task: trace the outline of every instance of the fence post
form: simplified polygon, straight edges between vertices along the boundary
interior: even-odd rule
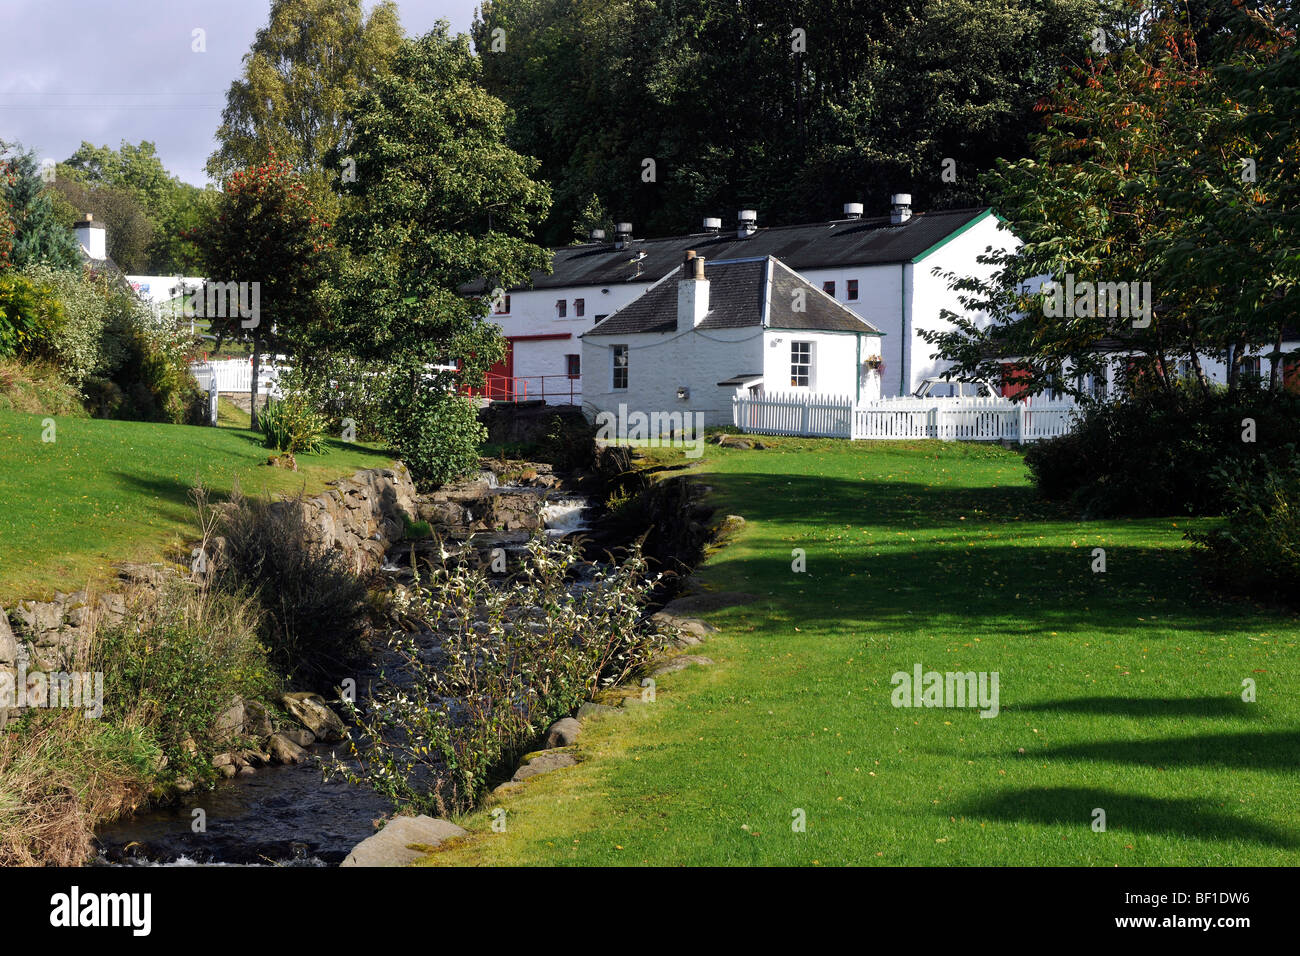
[[[1023,444],[1025,440],[1026,424],[1026,416],[1027,410],[1025,402],[1017,402],[1017,406],[1019,411],[1018,418],[1018,425],[1017,442]]]

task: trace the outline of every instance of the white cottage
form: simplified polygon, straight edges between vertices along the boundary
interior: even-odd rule
[[[909,195],[897,194],[887,217],[863,218],[861,203],[847,203],[841,219],[793,226],[760,227],[754,210],[741,210],[734,229],[723,230],[721,218],[706,219],[701,233],[654,239],[636,239],[631,223],[620,223],[613,239],[552,249],[552,272],[532,275],[529,284],[498,293],[492,317],[510,345],[506,360],[492,372],[498,397],[544,398],[550,403],[582,403],[589,383],[603,381],[603,372],[587,377],[581,336],[677,269],[689,249],[713,263],[771,256],[796,271],[831,298],[884,333],[880,387],[883,396],[910,394],[923,380],[948,368],[920,336],[921,330],[942,326],[941,311],[965,312],[943,273],[986,277],[992,269],[976,260],[988,247],[1011,248],[1017,240],[989,207],[912,213]],[[467,293],[484,294],[489,287],[481,282],[465,288]]]
[[[732,398],[744,393],[817,392],[851,396],[865,402],[879,397],[882,331],[773,256],[707,260],[688,249],[682,263],[636,298],[581,335],[584,405],[593,413],[607,412],[620,418],[641,412],[652,420],[681,421],[678,412],[707,427],[732,423]]]

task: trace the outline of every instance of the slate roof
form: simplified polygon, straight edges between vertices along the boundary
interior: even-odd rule
[[[710,281],[709,310],[697,328],[703,330],[764,326],[772,328],[817,331],[838,331],[878,335],[882,332],[772,256],[725,261],[705,261],[705,277]],[[641,295],[594,326],[582,336],[677,332],[677,294],[683,268],[680,264]],[[795,311],[796,292],[802,288],[803,311]]]
[[[714,261],[773,256],[798,271],[819,268],[911,262],[940,242],[990,211],[988,206],[916,213],[904,224],[892,225],[889,216],[761,228],[745,239],[738,238],[734,226],[716,235],[703,233],[655,239],[634,239],[623,249],[616,249],[613,241],[552,248],[553,273],[534,272],[527,288],[541,289],[656,281],[678,267],[688,249]],[[464,294],[481,294],[487,286],[482,280],[462,287]],[[644,252],[638,264],[631,261]]]

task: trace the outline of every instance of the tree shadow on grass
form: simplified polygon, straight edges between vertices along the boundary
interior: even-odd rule
[[[1258,705],[1249,704],[1236,697],[1149,698],[1137,697],[1103,697],[1098,696],[1058,700],[1026,705],[1004,705],[1003,712],[1056,712],[1135,717],[1241,717],[1252,718],[1259,714]]]
[[[1018,822],[1091,828],[1094,808],[1105,810],[1107,830],[1170,835],[1203,840],[1246,841],[1289,849],[1300,847],[1300,837],[1296,833],[1229,814],[1205,800],[1194,798],[1156,798],[1096,788],[1057,787],[1053,788],[1027,788],[976,799],[964,805],[959,811],[962,815],[1010,823]]]
[[[1283,731],[1207,734],[1149,740],[1103,741],[1050,748],[1041,755],[1047,759],[1066,760],[1084,760],[1165,768],[1198,766],[1287,771],[1300,770],[1300,731]]]
[[[1206,592],[1198,574],[1199,555],[1184,544],[1168,519],[1125,519],[1085,524],[1023,487],[953,487],[894,481],[857,481],[806,474],[755,475],[703,474],[700,478],[726,485],[725,504],[747,518],[744,547],[725,550],[709,558],[713,570],[742,590],[773,595],[780,611],[804,627],[835,626],[862,620],[864,633],[903,628],[971,626],[1022,634],[1028,639],[1050,639],[1052,633],[1127,634],[1146,630],[1220,633],[1265,619],[1284,623],[1282,616]],[[1107,573],[1093,573],[1091,548],[1098,535],[1106,539]],[[807,573],[791,571],[792,546],[805,549]]]

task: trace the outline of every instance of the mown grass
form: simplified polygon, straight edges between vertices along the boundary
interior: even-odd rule
[[[238,427],[209,428],[54,416],[54,442],[44,442],[46,416],[0,410],[0,605],[9,606],[18,598],[40,598],[58,589],[73,590],[111,579],[114,563],[154,560],[196,536],[196,519],[189,493],[199,479],[219,498],[229,494],[236,480],[245,494],[319,492],[327,482],[360,468],[382,466],[392,460],[389,453],[377,447],[329,440],[323,454],[299,457],[297,473],[265,465],[268,454],[257,433]]]
[[[661,677],[656,703],[596,718],[585,725],[579,766],[535,778],[465,820],[473,835],[428,858],[427,864],[1155,865],[1296,864],[1300,859],[1300,705],[1296,697],[1298,617],[1205,594],[1183,519],[1084,522],[1035,498],[1019,453],[994,447],[925,443],[895,444],[776,439],[762,452],[709,449],[698,470],[720,509],[748,519],[732,544],[708,558],[697,578],[707,589],[749,591],[758,601],[707,615],[722,630],[698,649],[717,664]],[[975,710],[893,708],[891,676],[917,664],[939,671],[998,671],[1001,715],[986,720]],[[507,809],[505,833],[492,831],[490,812],[497,804]],[[794,548],[806,549],[807,573],[791,571]],[[1095,547],[1106,549],[1107,573],[1092,572]],[[1256,681],[1258,702],[1241,701],[1244,679]],[[1092,830],[1096,808],[1106,811],[1106,832]],[[795,811],[806,813],[806,833],[792,829]]]

